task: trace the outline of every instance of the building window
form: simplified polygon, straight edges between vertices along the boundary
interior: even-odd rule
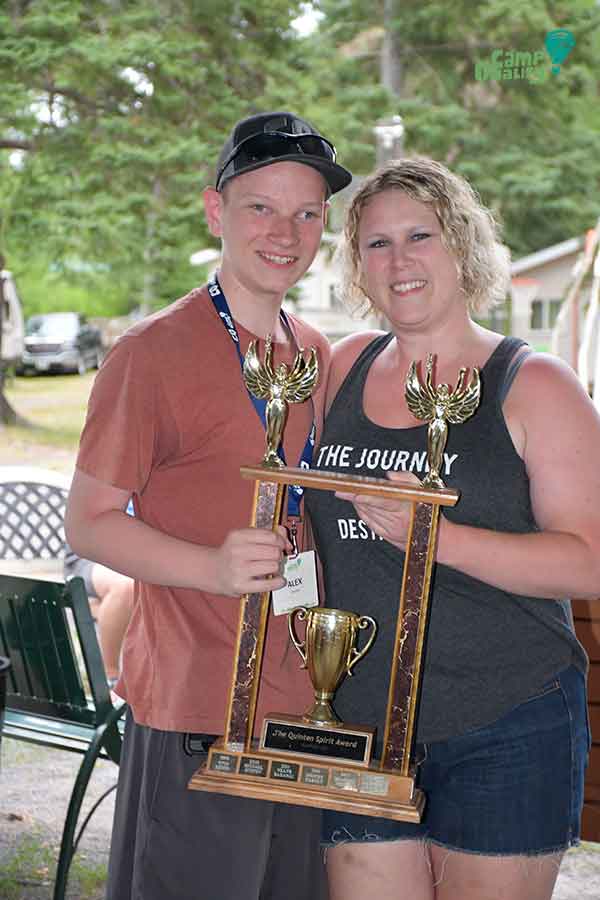
[[[484,315],[475,315],[475,320],[484,327],[502,334],[506,335],[510,334],[511,316],[511,309],[512,301],[508,298],[500,304],[492,306]]]
[[[541,300],[535,300],[531,303],[530,324],[531,330],[551,330],[554,326],[562,304],[562,300],[558,299],[545,299]]]
[[[329,286],[329,303],[331,311],[346,311],[343,303],[339,297],[337,287],[335,284],[331,283]]]
[[[540,330],[544,327],[543,322],[544,302],[539,300],[534,300],[531,305],[530,329],[535,330]]]
[[[549,300],[549,327],[553,328],[555,324],[560,310],[562,305],[563,300]]]

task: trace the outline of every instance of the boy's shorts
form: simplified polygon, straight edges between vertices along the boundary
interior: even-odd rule
[[[190,790],[186,785],[206,757],[206,753],[192,756],[185,752],[183,734],[157,730],[136,724],[128,710],[113,827],[106,900],[262,900],[327,900],[327,887],[320,847],[321,810]]]

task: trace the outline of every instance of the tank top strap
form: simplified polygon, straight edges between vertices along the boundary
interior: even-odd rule
[[[512,366],[517,366],[512,379],[518,370],[521,348],[528,346],[522,339],[510,336],[504,338],[497,346],[481,370],[483,393],[490,400],[494,399],[501,406],[503,400],[511,384],[506,385]]]
[[[532,354],[533,350],[524,340],[512,338],[513,344],[513,350],[508,362],[504,377],[499,387],[498,396],[499,404],[502,406],[508,394],[516,376],[524,361]]]

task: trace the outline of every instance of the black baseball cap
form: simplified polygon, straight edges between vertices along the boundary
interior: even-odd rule
[[[351,173],[336,162],[336,151],[334,146],[306,121],[288,112],[269,112],[255,115],[242,120],[236,124],[221,151],[217,162],[215,188],[221,191],[225,183],[240,174],[280,161],[291,161],[306,164],[318,170],[324,178],[332,195],[348,185],[352,179]]]

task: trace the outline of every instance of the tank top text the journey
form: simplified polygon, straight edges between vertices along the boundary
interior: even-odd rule
[[[550,678],[574,662],[584,672],[587,665],[585,652],[575,637],[569,601],[533,598],[508,593],[439,563],[433,574],[431,608],[417,728],[418,741],[442,740],[490,723],[540,690]],[[374,646],[338,690],[333,703],[344,721],[378,725],[378,739],[382,740],[404,553],[380,538],[358,517],[353,506],[326,491],[308,490],[305,496],[324,573],[327,605],[373,616],[379,625]],[[537,530],[529,498],[529,483],[524,463],[516,452],[503,418],[501,395],[513,357],[523,341],[506,337],[496,348],[481,371],[482,397],[478,411],[462,425],[450,426],[441,475],[446,485],[461,492],[455,508],[443,508],[442,515],[455,522],[504,532],[525,533]],[[326,421],[320,446],[314,457],[314,468],[384,478],[387,471],[413,472],[422,477],[426,471],[427,425],[408,428],[383,428],[367,418],[363,409],[363,390],[371,364],[393,337],[385,334],[374,339],[360,355],[340,388]]]

